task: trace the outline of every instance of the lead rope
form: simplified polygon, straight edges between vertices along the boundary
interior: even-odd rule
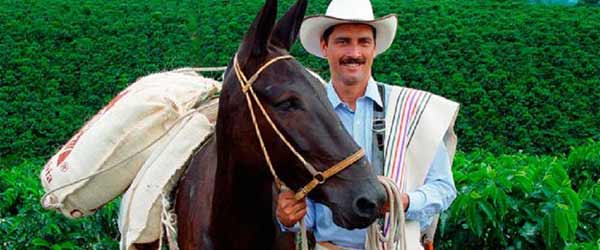
[[[390,209],[388,214],[389,218],[389,226],[386,234],[383,233],[380,225],[377,221],[368,227],[366,236],[365,245],[365,250],[406,250],[407,248],[405,234],[405,215],[402,200],[402,195],[397,189],[394,181],[388,177],[382,176],[378,176],[378,179],[384,187],[388,196],[390,205]],[[300,219],[300,234],[301,240],[300,250],[309,250],[308,246],[307,231],[305,226],[304,219]]]
[[[384,233],[380,225],[377,221],[368,228],[365,244],[365,250],[380,250],[384,249],[389,250],[406,250],[405,223],[405,215],[402,200],[402,195],[396,187],[396,185],[394,181],[388,177],[382,176],[378,176],[379,181],[383,184],[389,199],[390,208],[387,216],[389,219],[389,225],[386,232]]]

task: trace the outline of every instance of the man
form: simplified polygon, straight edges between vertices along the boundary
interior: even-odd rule
[[[396,32],[397,18],[393,14],[374,20],[371,4],[368,0],[332,0],[325,15],[306,17],[300,31],[300,42],[309,53],[328,60],[332,79],[326,87],[329,100],[346,129],[364,150],[376,174],[391,177],[402,192],[402,202],[406,212],[408,249],[419,249],[420,231],[425,231],[432,223],[436,214],[448,208],[457,195],[450,169],[456,143],[453,126],[458,109],[458,104],[426,92],[391,86],[380,87],[372,77],[372,66],[374,58],[390,47]],[[299,231],[298,221],[304,218],[307,229],[313,231],[318,244],[316,249],[364,249],[366,229],[348,230],[333,224],[331,210],[324,205],[308,199],[295,202],[292,192],[283,192],[279,195],[276,214],[284,231]],[[385,122],[385,145],[379,146],[382,142],[372,130],[376,112],[385,108]]]

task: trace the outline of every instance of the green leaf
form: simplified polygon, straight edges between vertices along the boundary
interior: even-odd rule
[[[487,221],[491,221],[495,228],[496,224],[496,221],[495,210],[491,207],[489,203],[485,201],[482,201],[478,203],[479,208],[487,215]]]
[[[578,221],[577,214],[575,211],[571,210],[567,212],[566,211],[567,220],[568,218],[569,228],[569,234],[568,238],[569,240],[573,240],[575,238],[575,234],[577,230],[578,226]]]
[[[555,225],[558,229],[559,234],[562,239],[566,241],[568,240],[569,229],[569,225],[566,213],[562,213],[563,209],[558,209],[554,211],[553,216]]]
[[[477,191],[473,191],[470,193],[470,197],[475,200],[481,199],[482,197]]]
[[[477,209],[475,209],[475,206],[469,206],[467,209],[467,222],[469,226],[476,234],[479,238],[482,234],[483,230],[483,225],[485,222],[483,221],[481,216]]]
[[[494,201],[495,206],[497,210],[497,214],[499,214],[501,219],[507,214],[508,210],[507,207],[508,209],[507,201],[508,203],[508,196],[501,190],[499,190],[498,194],[497,192],[497,197]]]
[[[559,193],[563,199],[577,211],[581,209],[582,202],[581,200],[575,191],[569,187],[565,187],[567,188],[561,188],[559,192]]]
[[[555,241],[556,237],[556,232],[555,227],[553,222],[552,213],[549,213],[544,216],[542,224],[542,235],[547,248],[551,249],[554,241]]]
[[[46,247],[50,247],[50,243],[43,239],[39,238],[36,238],[31,241],[31,242],[34,246],[38,246],[38,247],[42,246]]]
[[[62,242],[60,245],[62,249],[69,250],[77,249],[77,244],[76,246],[73,242],[69,241],[65,241],[67,242]]]
[[[532,192],[533,188],[533,184],[532,180],[528,177],[523,174],[525,174],[523,170],[519,172],[524,175],[520,176],[522,175],[516,175],[514,179],[514,180],[524,191],[528,193]]]

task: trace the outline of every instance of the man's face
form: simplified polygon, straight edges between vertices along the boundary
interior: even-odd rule
[[[327,59],[329,63],[333,81],[341,82],[345,85],[355,85],[359,83],[367,82],[371,74],[371,68],[375,52],[375,41],[372,27],[365,24],[341,24],[336,26],[326,42],[321,38],[321,49],[323,54]]]

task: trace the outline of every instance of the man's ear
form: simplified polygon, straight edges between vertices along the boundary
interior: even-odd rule
[[[328,44],[322,37],[320,40],[320,46],[321,52],[324,57],[327,57]]]

